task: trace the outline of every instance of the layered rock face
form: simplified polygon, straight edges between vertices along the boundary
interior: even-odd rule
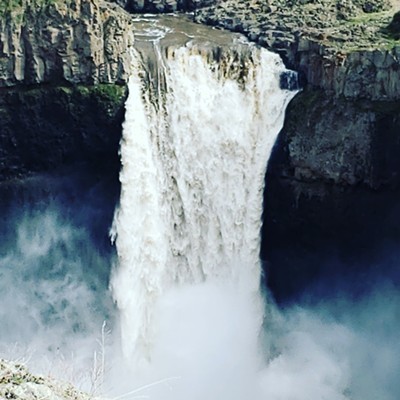
[[[393,16],[394,10],[388,1],[352,1],[342,2],[329,0],[307,1],[290,1],[274,0],[267,2],[256,0],[251,1],[247,4],[234,0],[225,0],[214,6],[199,10],[195,17],[198,22],[206,23],[242,32],[252,40],[281,54],[289,67],[301,72],[309,85],[322,89],[330,94],[350,98],[365,98],[375,100],[397,100],[400,96],[399,61],[400,55],[400,44],[390,34],[384,35],[385,28]]]
[[[105,83],[124,82],[130,74],[129,50],[133,42],[133,35],[130,23],[130,16],[115,5],[101,1],[81,0],[43,2],[39,0],[24,0],[21,6],[16,6],[2,11],[2,18],[0,18],[0,86],[10,86],[18,84],[32,84],[54,82],[84,83],[88,84],[101,82]]]
[[[0,180],[8,180],[78,162],[90,161],[97,168],[111,164],[113,169],[118,169],[118,146],[124,114],[124,102],[127,94],[125,83],[131,72],[130,51],[133,44],[133,33],[130,14],[117,5],[99,0],[24,0],[18,6],[8,2],[0,7]]]

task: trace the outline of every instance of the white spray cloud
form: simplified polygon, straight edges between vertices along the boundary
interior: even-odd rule
[[[47,200],[48,205],[38,204],[32,207],[29,203],[17,203],[7,218],[7,228],[1,233],[2,243],[0,251],[0,357],[29,362],[30,367],[37,371],[66,379],[72,379],[90,389],[90,370],[94,352],[99,350],[99,345],[96,340],[101,334],[103,321],[110,318],[112,312],[111,301],[106,284],[100,277],[110,261],[99,253],[91,239],[87,230],[62,215],[63,209]]]
[[[183,286],[166,292],[157,304],[156,343],[151,362],[142,364],[133,372],[120,359],[115,337],[106,337],[104,383],[99,390],[111,396],[124,395],[127,399],[146,395],[153,399],[231,399],[305,400],[309,399],[396,400],[399,392],[400,346],[398,341],[400,297],[395,285],[377,281],[374,289],[354,300],[343,291],[339,296],[312,304],[309,302],[280,311],[268,300],[264,322],[261,328],[261,299],[241,292],[234,284],[223,282]],[[5,237],[0,264],[0,348],[2,356],[10,358],[29,358],[35,370],[73,380],[87,389],[91,387],[94,351],[101,357],[97,340],[101,338],[101,326],[108,313],[116,311],[101,303],[107,294],[97,283],[96,269],[87,266],[109,261],[98,259],[87,231],[62,217],[61,209],[52,206],[38,211],[24,210],[16,221],[10,236],[15,238],[13,246]],[[147,384],[151,385],[130,395],[126,394]]]

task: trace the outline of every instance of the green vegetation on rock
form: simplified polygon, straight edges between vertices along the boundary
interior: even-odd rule
[[[89,100],[95,102],[99,106],[99,111],[110,117],[114,117],[123,107],[127,96],[127,87],[123,85],[111,84],[99,84],[90,86],[84,85],[78,85],[73,87],[72,92],[76,98],[77,101],[83,103]],[[60,88],[60,90],[65,90],[65,88]]]
[[[126,86],[119,85],[113,84],[99,84],[91,87],[92,93],[99,98],[99,101],[107,102],[111,104],[119,104],[125,101],[126,97]]]

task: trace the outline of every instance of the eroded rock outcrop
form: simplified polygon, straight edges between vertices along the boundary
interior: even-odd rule
[[[0,360],[0,398],[5,399],[36,400],[37,399],[60,400],[88,400],[92,397],[76,389],[70,384],[58,382],[52,379],[34,375],[30,373],[24,365],[3,360]]]
[[[0,27],[0,86],[10,86],[18,84],[31,84],[55,82],[85,83],[85,84],[125,82],[130,73],[129,50],[133,43],[133,32],[130,24],[131,16],[118,6],[101,0],[80,0],[44,2],[39,0],[25,0],[20,5],[1,10]]]
[[[332,97],[320,90],[307,89],[296,97],[288,108],[286,122],[280,137],[280,149],[285,155],[285,161],[280,162],[281,175],[286,179],[290,178],[298,182],[329,184],[344,186],[363,185],[372,189],[383,187],[395,187],[400,185],[400,161],[398,157],[400,150],[400,102],[375,102],[361,99],[353,100]]]

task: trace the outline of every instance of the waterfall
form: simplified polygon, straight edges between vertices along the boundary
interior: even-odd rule
[[[256,316],[255,330],[259,329],[262,319],[262,306],[259,291],[260,271],[259,254],[264,176],[268,160],[276,138],[283,124],[285,108],[295,92],[279,88],[280,77],[286,70],[279,56],[246,41],[239,36],[214,31],[214,37],[205,39],[197,30],[196,35],[188,34],[175,26],[162,27],[157,19],[141,23],[136,35],[137,47],[133,55],[134,73],[130,80],[121,148],[121,191],[120,204],[114,219],[113,233],[118,253],[118,264],[114,270],[111,283],[112,292],[120,312],[123,353],[128,360],[151,362],[162,330],[158,322],[163,316],[161,300],[176,290],[196,293],[197,288],[207,285],[213,288],[206,296],[215,296],[215,307],[224,302],[219,296],[225,289],[233,299],[244,299],[235,303],[237,311],[243,303],[251,306]],[[189,314],[196,313],[195,306]]]

